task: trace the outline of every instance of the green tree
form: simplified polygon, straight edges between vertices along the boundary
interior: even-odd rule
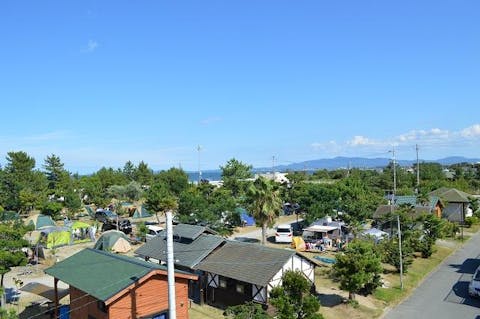
[[[151,185],[153,181],[153,172],[144,161],[141,161],[135,171],[135,181],[136,181],[142,185],[142,187]]]
[[[169,190],[173,195],[178,196],[189,187],[189,181],[188,176],[184,170],[177,168],[170,168],[169,170],[163,171],[157,174],[156,180],[161,182],[167,186]]]
[[[26,229],[21,224],[3,223],[0,226],[0,273],[1,277],[0,282],[0,286],[3,290],[4,284],[4,275],[10,271],[12,267],[26,265],[27,261],[25,254],[21,250],[22,247],[28,246],[28,242],[22,238],[26,232]]]
[[[249,302],[244,304],[228,307],[225,312],[225,317],[233,319],[271,319],[272,317],[268,315],[268,313],[264,310],[260,304],[253,302]]]
[[[334,274],[340,281],[340,288],[349,292],[349,300],[355,300],[355,294],[362,292],[370,293],[376,288],[381,285],[380,278],[380,274],[382,270],[380,256],[376,251],[373,242],[362,240],[356,240],[348,244],[344,252],[336,256],[336,262],[333,267]]]
[[[68,211],[68,216],[71,220],[74,217],[75,213],[79,212],[82,206],[82,202],[79,194],[72,189],[70,189],[66,192],[65,197],[65,199],[64,204]]]
[[[44,163],[43,167],[45,171],[44,172],[46,176],[48,183],[48,189],[59,192],[59,184],[63,181],[65,184],[65,180],[68,180],[69,175],[64,168],[64,164],[61,161],[60,157],[57,156],[53,154],[46,157]]]
[[[6,157],[7,163],[3,171],[1,189],[0,193],[3,193],[4,201],[4,207],[9,210],[13,210],[18,211],[22,209],[22,204],[20,198],[20,192],[25,189],[31,189],[26,192],[32,192],[36,196],[40,196],[45,187],[45,179],[43,174],[39,173],[34,170],[35,166],[35,160],[26,153],[21,151],[19,152],[9,152]]]
[[[0,319],[18,319],[19,317],[16,312],[15,309],[11,308],[8,310],[2,308],[1,310],[0,308]],[[0,293],[2,293],[1,290]]]
[[[259,176],[249,188],[247,192],[246,203],[247,208],[252,214],[256,221],[262,228],[262,244],[266,244],[266,235],[267,227],[272,226],[282,207],[282,201],[279,195],[278,185],[274,182]]]
[[[336,186],[329,184],[305,183],[298,184],[294,184],[290,192],[291,201],[299,204],[302,209],[306,211],[305,220],[309,223],[326,215],[330,215],[337,209],[339,209],[339,201],[340,195]]]
[[[376,208],[379,202],[381,202],[381,197],[365,184],[359,176],[353,175],[338,183],[337,186],[339,197],[339,209],[346,214],[342,217],[348,222],[364,222]]]
[[[382,240],[379,245],[379,251],[381,252],[382,262],[394,266],[399,273],[400,271],[400,253],[399,249],[398,238],[395,236],[387,240]],[[408,272],[409,267],[413,261],[412,254],[412,248],[407,241],[402,240],[402,269],[404,273]]]
[[[41,209],[42,214],[48,215],[52,217],[52,219],[56,220],[60,219],[60,213],[63,207],[61,203],[53,201],[46,201]]]
[[[223,186],[231,191],[233,196],[237,198],[241,196],[244,192],[247,184],[245,180],[252,177],[252,166],[232,158],[227,162],[225,166],[219,166],[222,171],[221,177],[223,182]]]
[[[138,182],[132,181],[124,187],[124,195],[127,199],[131,201],[135,201],[140,199],[144,192],[141,186]]]
[[[127,161],[124,166],[122,170],[123,173],[125,177],[128,181],[133,181],[135,178],[135,170],[136,170],[135,166],[131,161]]]
[[[178,219],[179,217],[180,222],[190,224],[195,224],[202,221],[207,223],[207,224],[212,222],[217,218],[213,213],[209,211],[208,206],[209,205],[207,200],[199,190],[198,188],[192,187],[182,193],[179,198]]]
[[[156,183],[147,190],[146,195],[146,200],[145,205],[147,209],[155,212],[157,220],[160,224],[158,213],[162,212],[166,212],[168,210],[177,210],[178,206],[178,201],[176,197],[171,194],[166,186],[162,183]]]
[[[288,319],[292,318],[303,319],[321,319],[324,317],[317,312],[320,308],[320,304],[317,298],[310,293],[311,284],[300,271],[286,271],[282,277],[282,285],[280,286],[274,287],[270,293],[270,302],[276,307],[276,318],[281,319]]]

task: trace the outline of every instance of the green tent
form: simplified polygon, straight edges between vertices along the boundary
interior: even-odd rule
[[[61,246],[70,245],[71,241],[71,233],[68,231],[56,231],[49,233],[47,236],[47,248],[52,248]]]
[[[137,206],[137,208],[132,216],[132,218],[136,219],[140,218],[144,218],[151,217],[152,215],[143,205],[141,207],[140,205],[140,210]]]
[[[98,239],[95,244],[93,248],[98,250],[111,251],[116,242],[121,238],[129,242],[129,238],[123,232],[115,230],[108,230],[110,231],[105,231]]]
[[[39,214],[35,214],[26,219],[25,224],[26,225],[28,226],[33,225],[35,229],[39,229],[43,227],[51,226],[55,226],[55,224],[51,216]]]
[[[95,212],[92,208],[92,207],[86,205],[85,208],[88,214],[91,218],[95,218]]]
[[[71,226],[71,228],[75,230],[76,229],[87,229],[91,227],[92,226],[84,222],[80,221],[74,221]]]

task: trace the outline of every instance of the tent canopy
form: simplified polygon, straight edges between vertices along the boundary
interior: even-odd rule
[[[152,215],[142,204],[139,209],[138,206],[132,216],[132,218],[144,218],[151,217]]]
[[[326,233],[333,230],[340,229],[340,227],[336,226],[331,226],[317,225],[313,225],[304,229],[305,231],[316,232]]]
[[[46,215],[39,214],[35,214],[26,219],[25,224],[25,225],[30,226],[28,225],[33,225],[35,229],[37,229],[48,226],[55,226],[55,224],[53,220],[50,216]]]
[[[21,291],[23,291],[35,294],[43,297],[49,300],[54,302],[55,300],[55,292],[54,288],[37,282],[31,282],[27,284],[20,288]],[[59,299],[61,299],[69,294],[69,289],[65,289],[57,288],[58,296]]]
[[[111,248],[111,251],[117,253],[125,253],[131,250],[132,248],[129,242],[125,239],[121,237],[120,236]]]
[[[112,248],[118,240],[120,237],[128,242],[130,242],[128,238],[123,232],[115,230],[111,230],[104,232],[98,239],[93,248],[99,250],[112,250]]]
[[[366,230],[362,232],[363,235],[367,235],[376,237],[377,238],[382,238],[380,237],[388,236],[388,233],[380,230],[376,228],[372,228],[367,230]]]
[[[241,221],[245,223],[245,226],[254,226],[255,224],[255,219],[243,208],[236,208],[236,211],[239,212]]]
[[[76,229],[83,229],[91,227],[92,226],[84,222],[79,221],[75,221],[71,226],[71,228],[75,230]]]

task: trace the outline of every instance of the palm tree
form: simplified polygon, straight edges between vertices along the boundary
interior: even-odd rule
[[[267,227],[272,226],[276,217],[278,216],[282,206],[282,201],[280,197],[280,192],[276,183],[263,177],[259,177],[249,188],[247,192],[247,207],[252,214],[258,224],[260,224],[262,228],[262,244],[266,244],[266,235]]]

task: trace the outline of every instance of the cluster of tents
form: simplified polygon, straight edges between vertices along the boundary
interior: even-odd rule
[[[48,249],[85,242],[95,242],[96,227],[81,221],[66,222],[64,226],[57,226],[49,215],[36,214],[28,218],[25,222],[26,225],[32,225],[34,230],[27,233],[25,237],[32,245],[36,245],[41,242]],[[130,240],[123,232],[115,230],[110,230],[102,233],[102,234],[95,243],[94,248],[119,253],[124,253],[131,250]]]
[[[32,226],[34,230],[27,233],[24,237],[33,245],[42,244],[49,249],[62,246],[71,245],[78,243],[95,241],[96,227],[82,221],[65,221],[63,226],[57,226],[50,216],[41,214],[35,214],[26,219],[25,225]],[[115,230],[111,230],[103,233],[96,242],[94,248],[121,253],[127,252],[131,249],[130,240],[123,232]],[[130,217],[134,219],[138,219],[151,217],[152,215],[143,205],[135,206],[129,203],[121,203],[123,209],[128,209]],[[85,209],[87,213],[91,218],[95,219],[95,210],[90,206],[86,205]]]
[[[84,242],[95,241],[95,237],[96,227],[81,221],[66,222],[63,226],[57,226],[50,216],[40,214],[36,214],[26,219],[25,224],[28,226],[33,225],[34,230],[26,234],[26,238],[33,246],[40,242],[44,243],[47,248],[52,248]]]

